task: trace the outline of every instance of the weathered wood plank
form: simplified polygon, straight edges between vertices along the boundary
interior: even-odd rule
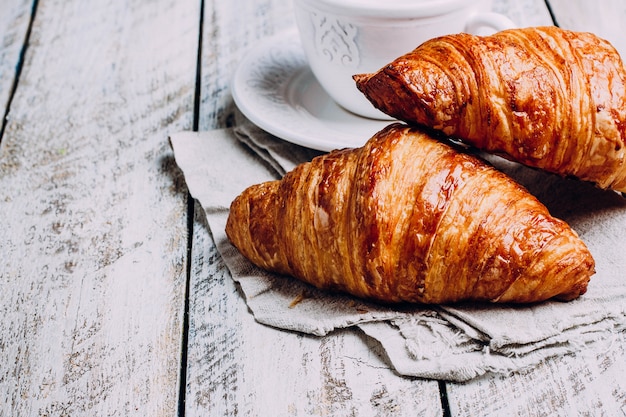
[[[201,109],[199,117],[200,131],[223,127],[228,123],[227,118],[233,113],[234,105],[230,90],[230,83],[238,63],[248,47],[260,39],[295,25],[291,0],[233,0],[226,2],[219,0],[205,1],[202,60],[201,101]]]
[[[200,3],[194,0],[116,1],[40,0],[31,40],[0,150],[0,204],[2,239],[0,246],[0,343],[0,415],[79,415],[171,416],[177,412],[187,244],[186,191],[168,146],[167,133],[191,128]]]
[[[494,0],[494,11],[507,15],[515,23],[520,27],[534,26],[553,25],[553,22],[544,0],[525,0],[521,1],[511,0]]]
[[[0,3],[0,114],[4,115],[6,106],[10,97],[16,75],[20,54],[25,42],[31,15],[32,4],[32,0],[5,0]]]
[[[200,207],[196,205],[191,276],[186,411],[186,416],[207,415],[270,415],[274,416],[297,415],[407,415],[438,416],[442,414],[437,382],[403,378],[396,376],[374,352],[382,355],[377,346],[367,346],[373,342],[355,331],[343,331],[324,338],[317,338],[270,328],[255,322],[219,255],[202,216]],[[200,130],[224,126],[233,106],[230,91],[230,79],[245,49],[258,39],[293,25],[291,1],[256,2],[253,8],[241,1],[231,4],[216,1],[207,3],[205,12],[201,117]]]
[[[537,416],[563,417],[578,416],[620,416],[626,414],[626,383],[624,376],[626,369],[626,340],[623,336],[620,342],[606,344],[605,351],[597,356],[583,353],[557,358],[549,359],[534,369],[504,377],[487,377],[465,384],[448,384],[447,388],[452,416],[491,416],[514,417]]]

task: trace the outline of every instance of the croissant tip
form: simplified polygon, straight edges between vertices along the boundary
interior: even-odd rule
[[[356,74],[352,76],[353,80],[357,83],[357,86],[361,84],[366,82],[370,77],[371,79],[372,74]]]

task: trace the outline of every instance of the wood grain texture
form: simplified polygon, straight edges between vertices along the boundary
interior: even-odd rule
[[[5,0],[0,3],[0,114],[4,115],[10,96],[16,76],[21,51],[25,41],[31,16],[32,0]]]
[[[40,0],[30,44],[0,150],[0,210],[2,214],[0,254],[0,376],[0,415],[78,416],[82,415],[171,416],[177,412],[187,244],[186,190],[168,145],[168,132],[191,129],[198,34],[199,6],[197,1],[166,0],[144,1],[102,1]]]
[[[291,0],[231,0],[227,2],[220,0],[207,0],[204,7],[202,54],[201,107],[199,118],[200,130],[206,130],[227,126],[234,109],[234,104],[230,91],[231,81],[238,64],[246,51],[259,40],[291,27],[294,25],[294,19]]]
[[[591,416],[626,416],[626,384],[624,377],[626,370],[626,336],[622,335],[610,343],[606,343],[604,352],[596,356],[583,353],[550,359],[541,364],[537,368],[507,376],[481,378],[466,384],[448,384],[447,388],[452,416],[499,416],[506,417],[539,416],[552,417]]]

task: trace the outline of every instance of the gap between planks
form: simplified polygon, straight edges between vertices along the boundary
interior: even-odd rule
[[[31,12],[29,22],[21,49],[18,58],[16,65],[15,75],[13,80],[2,121],[0,125],[0,144],[1,144],[8,121],[8,117],[13,99],[16,91],[23,67],[25,55],[30,41],[30,37],[34,20],[35,18],[39,0],[33,0],[31,7]]]
[[[185,417],[186,411],[187,376],[188,358],[188,350],[190,314],[190,291],[192,268],[194,229],[195,207],[196,202],[187,190],[187,260],[185,280],[183,321],[181,343],[181,355],[178,404],[178,417]],[[204,15],[205,1],[201,0],[198,25],[198,41],[196,61],[196,68],[193,112],[192,131],[198,132],[199,128],[202,78],[202,57],[203,37]]]

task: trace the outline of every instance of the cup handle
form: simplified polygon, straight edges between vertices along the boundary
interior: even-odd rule
[[[466,32],[479,35],[487,34],[517,27],[515,23],[507,17],[501,14],[493,12],[489,12],[487,13],[478,13],[471,16],[466,23],[465,30]]]

